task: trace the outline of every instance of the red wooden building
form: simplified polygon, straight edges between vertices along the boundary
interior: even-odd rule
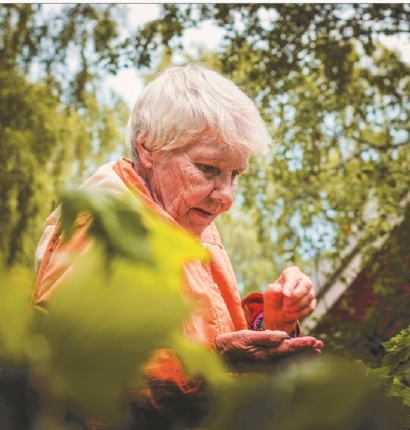
[[[346,255],[334,272],[328,272],[324,281],[317,291],[318,304],[315,313],[302,323],[302,328],[309,329],[317,335],[334,331],[339,323],[350,323],[354,326],[360,326],[366,323],[370,323],[369,318],[381,318],[374,326],[376,330],[382,332],[389,338],[402,329],[407,328],[410,322],[410,211],[406,210],[406,216],[392,218],[390,225],[392,227],[390,232],[370,245],[363,247],[356,246],[351,252]],[[369,246],[376,250],[369,261],[365,265],[363,257]],[[368,315],[368,311],[376,307],[372,315]]]

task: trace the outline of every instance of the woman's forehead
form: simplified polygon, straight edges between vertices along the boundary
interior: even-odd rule
[[[226,145],[226,144],[218,142],[211,142],[195,142],[189,145],[188,151],[190,156],[201,162],[211,162],[222,166],[231,167],[232,170],[245,170],[248,168],[249,152],[242,149]]]

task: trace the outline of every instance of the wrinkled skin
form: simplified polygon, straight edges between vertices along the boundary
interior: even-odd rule
[[[248,168],[249,153],[236,149],[229,149],[224,145],[214,142],[203,140],[194,141],[180,149],[173,151],[164,159],[154,155],[145,148],[144,141],[140,140],[138,144],[140,163],[136,167],[136,171],[147,183],[155,202],[163,209],[172,216],[179,225],[196,236],[200,235],[208,225],[214,221],[216,217],[230,209],[237,186],[238,176]],[[209,215],[202,212],[200,210],[206,211]]]
[[[293,358],[298,358],[314,357],[320,355],[320,349],[324,344],[312,337],[304,337],[288,339],[287,333],[282,331],[259,331],[243,330],[238,332],[221,334],[216,339],[216,345],[230,365],[237,370],[264,369],[271,367],[289,356]]]
[[[295,330],[296,321],[309,315],[313,312],[316,306],[316,298],[310,278],[304,274],[296,267],[286,268],[276,282],[268,285],[264,295],[264,326],[266,331],[255,331],[245,330],[233,333],[222,334],[216,338],[216,345],[226,358],[227,362],[237,370],[257,368],[266,369],[280,361],[289,365],[295,363],[298,359],[318,356],[323,343],[312,337],[286,338]]]
[[[290,334],[294,331],[296,325],[296,321],[306,317],[312,313],[315,309],[317,304],[316,297],[310,278],[301,272],[299,268],[295,267],[289,267],[283,271],[278,280],[273,283],[268,285],[264,295],[264,328],[270,330],[282,330]]]

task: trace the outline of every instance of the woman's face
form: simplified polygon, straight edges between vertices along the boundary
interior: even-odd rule
[[[200,141],[196,141],[178,150],[173,152],[164,160],[155,160],[150,173],[149,185],[155,201],[179,223],[185,229],[198,237],[203,231],[218,215],[229,210],[232,204],[234,193],[237,187],[238,176],[248,168],[249,153],[236,149],[227,149],[225,145],[221,145]]]

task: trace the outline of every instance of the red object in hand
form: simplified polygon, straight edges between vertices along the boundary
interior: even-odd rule
[[[259,293],[252,293],[244,299],[241,303],[244,310],[245,315],[249,329],[253,331],[253,323],[255,319],[260,313],[264,311],[264,307],[263,294]],[[301,333],[299,321],[296,322],[296,327],[295,331],[292,335],[292,337],[300,337]]]

